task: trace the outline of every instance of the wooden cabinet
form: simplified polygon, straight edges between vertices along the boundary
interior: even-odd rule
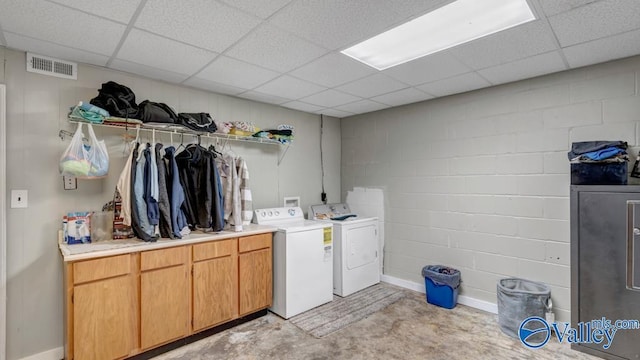
[[[230,239],[216,242],[193,245],[193,252],[193,332],[211,327],[234,318],[238,314],[237,307],[237,239]]]
[[[269,307],[272,301],[272,249],[271,244],[272,238],[271,234],[262,234],[239,239],[239,253],[238,257],[239,265],[239,315],[242,316],[249,313]]]
[[[67,337],[73,339],[72,347],[67,349],[67,358],[80,360],[87,359],[114,359],[123,358],[132,354],[137,347],[137,288],[134,275],[135,261],[135,256],[128,254],[113,257],[77,262],[66,269],[74,274],[73,283],[68,285],[72,287],[71,299],[73,311],[67,313]]]
[[[186,246],[166,249],[141,252],[140,297],[141,308],[140,317],[140,338],[142,351],[186,336],[189,332],[189,283],[187,257],[188,253]]]
[[[272,233],[176,246],[162,249],[134,252],[126,254],[65,263],[65,335],[66,339],[65,358],[78,360],[89,359],[121,359],[129,357],[266,308],[271,305],[272,289]]]

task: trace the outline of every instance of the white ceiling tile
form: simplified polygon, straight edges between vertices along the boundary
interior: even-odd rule
[[[599,0],[564,0],[560,1],[556,0],[539,0],[544,12],[548,16],[552,16],[564,12],[568,11],[573,9]]]
[[[287,32],[266,24],[261,26],[229,50],[225,54],[231,57],[255,64],[259,64],[267,68],[283,72],[289,71],[313,60],[325,54],[327,50],[309,42],[301,39]]]
[[[220,56],[203,70],[195,76],[199,78],[244,89],[252,89],[278,76],[279,73],[250,64],[223,56]]]
[[[256,91],[247,91],[249,92],[242,93],[236,96],[252,100],[265,103],[276,104],[282,104],[289,101],[289,99],[284,98],[268,94],[261,93]]]
[[[191,86],[196,88],[206,90],[217,93],[232,95],[236,95],[247,90],[245,89],[239,88],[210,81],[194,77],[187,79],[183,84],[186,85]]]
[[[336,110],[344,111],[349,112],[356,114],[365,113],[379,110],[390,107],[388,105],[365,99],[363,100],[335,107]]]
[[[113,20],[125,23],[129,23],[140,2],[140,0],[120,0],[98,1],[76,0],[49,0],[49,1],[70,7],[92,14],[104,17]]]
[[[287,75],[284,75],[254,89],[259,92],[292,99],[296,99],[317,93],[327,88],[301,80],[292,77]]]
[[[189,75],[175,73],[170,71],[158,69],[156,68],[127,61],[115,59],[108,67],[118,70],[124,71],[130,73],[155,79],[163,80],[172,83],[179,83],[185,80]]]
[[[557,49],[555,39],[549,25],[544,21],[538,20],[515,27],[450,49],[449,51],[457,58],[468,66],[475,70],[489,67],[509,62],[531,56],[551,51]]]
[[[49,56],[71,61],[103,66],[107,63],[109,57],[104,55],[96,54],[56,44],[14,34],[9,32],[5,32],[4,37],[7,42],[7,46],[25,51],[28,51],[43,55]]]
[[[274,15],[269,22],[281,28],[289,31],[328,49],[335,50],[355,42],[361,41],[378,34],[397,24],[406,17],[393,12],[393,4],[383,1],[377,1],[373,3],[369,0],[326,0],[322,1],[312,0],[299,0],[294,2]]]
[[[342,118],[354,115],[354,113],[347,112],[334,109],[324,109],[322,110],[314,112],[316,113],[334,117],[338,118]]]
[[[229,5],[237,8],[259,17],[265,19],[270,16],[275,12],[291,2],[291,0],[271,0],[267,1],[245,0],[220,0]]]
[[[296,101],[293,101],[282,104],[283,107],[285,107],[289,108],[306,112],[315,112],[323,109],[323,107],[305,103],[304,102]]]
[[[640,29],[622,34],[564,48],[562,50],[571,68],[580,67],[608,61],[635,55],[640,53]]]
[[[432,99],[434,96],[423,92],[414,88],[408,88],[402,90],[378,96],[371,99],[373,100],[391,106],[397,106]]]
[[[640,28],[640,1],[634,0],[609,0],[590,4],[549,18],[549,21],[562,47],[568,46],[613,35],[624,32],[634,30]]]
[[[441,79],[468,72],[469,68],[445,51],[420,58],[385,70],[384,73],[407,84],[416,85]]]
[[[393,11],[405,17],[412,18],[420,16],[443,6],[454,1],[455,0],[388,0],[386,1],[392,4]]]
[[[378,71],[341,53],[331,53],[320,58],[291,72],[291,75],[328,87],[333,87],[367,76]]]
[[[341,86],[336,89],[347,93],[365,98],[368,98],[402,89],[409,86],[381,73],[379,73],[352,82]]]
[[[177,73],[190,75],[199,70],[214,58],[218,54],[181,43],[149,33],[135,29],[132,29],[124,42],[117,55],[118,59],[125,60],[136,63],[147,65],[152,67]]]
[[[337,106],[356,101],[361,100],[361,98],[348,94],[340,92],[335,90],[330,89],[301,99],[301,101],[315,105],[326,107],[332,107]]]
[[[417,88],[431,94],[438,96],[444,96],[464,92],[486,87],[491,86],[489,82],[474,72],[464,74],[436,81],[418,86]]]
[[[0,21],[3,30],[22,35],[58,44],[81,49],[98,54],[111,55],[115,49],[125,29],[124,25],[48,2],[36,0],[3,0],[1,4]]]
[[[538,55],[506,64],[496,66],[478,71],[482,76],[494,84],[500,84],[524,79],[565,70],[567,69],[558,51]]]
[[[181,1],[165,0],[148,0],[134,26],[143,29],[196,46],[220,52],[226,49],[260,23],[260,19],[241,11],[216,1],[206,0],[186,0]]]

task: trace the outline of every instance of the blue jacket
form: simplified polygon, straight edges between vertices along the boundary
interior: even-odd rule
[[[171,146],[166,148],[165,149],[165,154],[164,158],[168,160],[167,175],[167,188],[169,193],[171,221],[172,230],[175,237],[181,238],[181,234],[180,232],[187,224],[186,218],[182,208],[185,198],[184,190],[180,182],[178,169],[175,158],[175,148]]]

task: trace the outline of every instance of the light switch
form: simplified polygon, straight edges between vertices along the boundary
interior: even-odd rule
[[[27,208],[28,206],[28,191],[26,190],[12,190],[11,193],[11,208]]]

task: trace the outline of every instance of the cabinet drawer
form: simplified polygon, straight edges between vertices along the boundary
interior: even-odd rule
[[[91,281],[123,275],[131,273],[131,255],[129,254],[116,256],[77,262],[73,264],[73,276],[74,284],[77,284]]]
[[[266,248],[271,247],[272,233],[264,234],[255,235],[244,237],[239,238],[239,252],[246,252]]]
[[[186,246],[181,246],[179,247],[171,248],[149,251],[141,252],[141,271],[172,266],[182,264],[186,262]]]
[[[213,241],[211,242],[193,245],[193,261],[198,261],[220,257],[224,256],[228,256],[232,254],[234,241],[237,239],[229,239],[227,240]]]

